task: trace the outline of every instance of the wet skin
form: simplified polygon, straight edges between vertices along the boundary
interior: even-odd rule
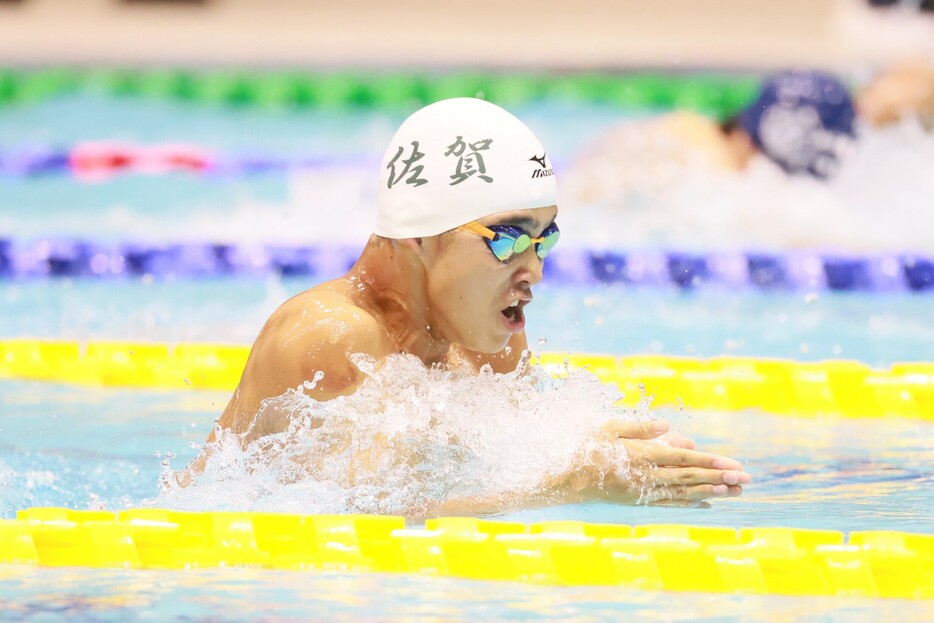
[[[262,401],[298,387],[321,371],[325,375],[307,394],[320,402],[353,392],[365,377],[348,358],[359,352],[380,360],[391,354],[404,353],[416,356],[427,365],[468,366],[475,371],[487,363],[497,372],[515,371],[527,346],[524,328],[524,307],[532,302],[534,286],[542,280],[542,261],[532,247],[502,263],[493,255],[481,237],[460,229],[434,236],[400,241],[372,236],[354,267],[344,276],[301,293],[285,302],[267,321],[254,344],[238,387],[217,425],[242,435],[245,443],[265,435],[283,431],[289,424],[288,416],[263,410],[264,418],[256,418]],[[581,456],[579,464],[566,474],[559,474],[520,500],[448,500],[436,513],[475,513],[497,511],[543,500],[559,502],[599,499],[628,503],[665,501],[695,502],[712,497],[738,496],[749,479],[738,461],[694,450],[693,440],[667,433],[667,422],[611,422],[599,434],[609,442],[623,444],[630,462],[630,478],[614,478],[604,456]],[[478,221],[484,225],[516,225],[536,238],[557,218],[556,206],[497,214]],[[202,455],[189,468],[201,472],[206,457]],[[179,479],[185,484],[190,481],[190,473]]]

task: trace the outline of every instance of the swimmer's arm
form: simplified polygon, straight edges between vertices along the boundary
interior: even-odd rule
[[[317,372],[323,372],[323,377],[312,389],[304,388],[305,393],[320,402],[353,393],[363,379],[363,375],[350,360],[350,355],[360,353],[381,359],[392,351],[388,337],[372,316],[353,306],[336,304],[315,310],[304,307],[284,311],[279,317],[273,316],[255,342],[239,385],[227,408],[217,424],[222,428],[228,428],[238,433],[250,432],[246,441],[265,435],[284,431],[289,423],[288,416],[266,413],[266,421],[254,421],[264,400],[280,395],[290,388],[296,388],[313,379]]]
[[[629,474],[615,474],[600,454],[581,456],[569,470],[547,477],[536,490],[505,493],[488,497],[472,496],[446,499],[433,511],[438,514],[478,515],[500,513],[538,506],[599,501],[627,504],[647,503],[654,504],[697,504],[708,498],[740,496],[743,486],[752,480],[735,459],[708,453],[694,451],[694,443],[685,437],[670,436],[670,446],[654,442],[661,436],[668,436],[668,423],[662,420],[637,423],[611,422],[600,432],[608,440],[623,444],[629,459]]]
[[[207,439],[208,443],[215,442],[217,430],[228,429],[240,435],[242,443],[248,443],[260,437],[284,431],[290,423],[289,415],[268,409],[262,411],[262,419],[257,418],[263,402],[313,379],[316,372],[324,372],[324,377],[311,389],[303,389],[307,395],[321,402],[354,392],[363,379],[362,374],[349,360],[349,355],[357,353],[367,354],[379,360],[393,351],[388,337],[372,317],[355,307],[334,305],[309,314],[307,308],[289,308],[288,302],[269,319],[254,344],[239,384],[225,410]],[[177,475],[178,485],[187,486],[195,475],[202,472],[210,456],[211,446],[206,446],[187,468]]]

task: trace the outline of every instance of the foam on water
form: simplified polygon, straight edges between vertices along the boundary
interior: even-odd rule
[[[413,356],[391,356],[381,366],[361,355],[354,362],[367,376],[355,394],[319,403],[297,388],[264,402],[257,417],[285,412],[292,420],[286,431],[249,441],[226,430],[207,449],[209,456],[205,469],[189,487],[178,487],[171,471],[164,473],[164,490],[154,505],[196,510],[217,509],[318,513],[392,513],[424,518],[445,501],[490,502],[490,510],[506,510],[519,504],[560,502],[542,484],[563,476],[599,454],[601,464],[623,479],[630,476],[626,452],[600,430],[609,420],[648,418],[647,408],[627,411],[613,404],[621,397],[617,389],[580,370],[563,379],[553,379],[536,367],[523,366],[509,374],[428,368]]]

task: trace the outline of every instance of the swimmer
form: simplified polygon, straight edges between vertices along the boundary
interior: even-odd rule
[[[479,370],[484,364],[501,373],[517,370],[527,346],[525,323],[533,301],[533,287],[542,280],[543,263],[559,238],[556,182],[548,154],[529,129],[507,111],[483,100],[460,98],[435,103],[412,114],[395,134],[382,160],[376,228],[357,261],[344,277],[321,284],[290,299],[271,315],[253,346],[239,384],[217,426],[240,435],[243,443],[286,430],[290,416],[261,410],[263,401],[300,386],[314,400],[325,401],[353,393],[366,377],[351,361],[351,354],[363,353],[379,361],[398,353],[413,355],[426,365]],[[594,499],[631,503],[641,500],[690,503],[714,497],[739,496],[750,477],[734,459],[696,451],[692,440],[669,434],[666,445],[655,441],[669,430],[666,421],[625,423],[612,421],[598,435],[624,446],[633,470],[645,474],[639,482],[614,477],[596,456],[582,457],[580,464],[528,493],[528,500],[579,501]],[[451,500],[434,511],[440,513],[477,513],[504,510],[496,500]],[[205,460],[203,454],[191,467],[200,472]],[[312,388],[308,383],[320,370],[324,375]]]
[[[836,171],[840,156],[855,135],[855,109],[847,88],[833,76],[812,70],[796,70],[777,74],[766,81],[755,101],[738,115],[734,126],[728,122],[722,126],[728,139],[736,132],[745,133],[757,151],[763,154],[789,174],[795,175],[802,174],[821,179],[829,178]]]
[[[632,192],[653,195],[677,182],[684,174],[685,168],[706,171],[740,171],[746,168],[757,154],[763,155],[789,175],[802,175],[820,179],[831,178],[839,163],[839,157],[854,137],[855,109],[846,87],[831,75],[809,70],[795,70],[779,73],[766,80],[755,100],[743,110],[723,122],[692,112],[678,111],[641,123],[624,123],[603,134],[595,143],[584,148],[575,162],[571,183],[572,193],[586,203],[608,198],[618,198]]]

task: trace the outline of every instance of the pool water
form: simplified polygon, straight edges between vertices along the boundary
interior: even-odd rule
[[[891,618],[901,621],[929,621],[930,605],[920,601],[894,600],[799,598],[637,591],[608,587],[558,587],[429,578],[419,576],[326,574],[239,569],[175,572],[36,568],[0,569],[0,622],[27,621],[39,623],[64,619],[104,622],[170,620],[221,623],[249,620],[269,622],[331,621],[513,621],[530,620],[592,622],[628,619],[653,622],[692,621],[715,623],[740,620],[752,622],[797,621],[812,623],[831,621],[870,623]]]
[[[61,144],[107,139],[147,144],[183,141],[227,153],[332,154],[355,162],[288,174],[206,177],[184,174],[120,177],[84,184],[68,177],[0,178],[0,237],[35,239],[75,237],[98,241],[346,242],[360,245],[372,222],[375,170],[370,168],[406,111],[277,111],[235,110],[81,95],[49,103],[0,111],[0,145]],[[291,573],[238,569],[180,572],[29,568],[2,566],[0,570],[0,621],[245,620],[516,620],[534,617],[567,620],[681,620],[820,621],[931,620],[926,602],[636,592],[601,588],[562,588],[387,575]],[[525,509],[501,517],[528,522],[559,518],[598,522],[810,527],[839,530],[890,529],[934,533],[934,428],[920,420],[798,419],[768,414],[659,409],[679,431],[694,437],[701,448],[739,458],[755,479],[740,499],[713,501],[708,509],[587,504]],[[890,295],[671,289],[592,284],[571,287],[542,285],[528,313],[528,336],[535,351],[774,356],[806,360],[849,358],[880,366],[899,361],[930,361],[934,352],[934,308],[928,295],[902,293]],[[928,176],[914,175],[934,141],[906,127],[870,136],[866,150],[830,189],[782,181],[760,167],[736,179],[708,181],[687,174],[684,185],[658,199],[657,211],[583,205],[572,196],[562,205],[568,223],[562,245],[610,247],[784,248],[793,243],[858,252],[911,250],[931,254],[931,215],[919,209],[933,197]],[[0,519],[32,505],[115,509],[160,503],[159,477],[167,466],[178,470],[193,458],[229,397],[225,392],[135,391],[0,380]],[[312,279],[271,277],[238,279],[0,280],[0,337],[250,343],[270,312],[287,297],[314,284]],[[621,117],[617,111],[593,105],[540,103],[515,110],[541,135],[560,170],[572,171],[575,153]],[[882,181],[898,165],[902,190],[879,212]],[[205,495],[203,510],[250,503]],[[759,210],[756,228],[737,205]]]
[[[535,351],[568,351],[712,356],[722,354],[814,360],[841,358],[860,360],[874,366],[886,366],[898,361],[930,361],[934,350],[934,307],[929,296],[901,293],[880,296],[870,293],[841,293],[730,291],[704,288],[695,291],[618,285],[551,286],[545,281],[536,288],[536,297],[527,312],[527,335]],[[271,278],[147,280],[101,280],[89,279],[0,281],[0,338],[24,336],[79,340],[195,341],[204,342],[251,343],[268,316],[287,298],[317,283],[309,278]]]
[[[682,523],[731,526],[794,526],[848,531],[897,526],[899,530],[934,533],[934,471],[926,459],[934,449],[934,437],[927,422],[912,420],[884,420],[802,419],[756,413],[680,412],[665,409],[658,412],[671,418],[676,429],[696,438],[700,447],[740,459],[755,481],[740,499],[714,501],[709,509],[588,504],[523,510],[505,516],[508,520],[533,521],[567,518],[603,523]],[[219,392],[130,391],[3,381],[4,411],[0,449],[0,518],[13,518],[17,509],[38,506],[120,509],[159,502],[158,478],[166,460],[179,469],[197,454],[192,444],[202,444],[229,396]],[[212,509],[207,491],[200,493],[202,510]]]

